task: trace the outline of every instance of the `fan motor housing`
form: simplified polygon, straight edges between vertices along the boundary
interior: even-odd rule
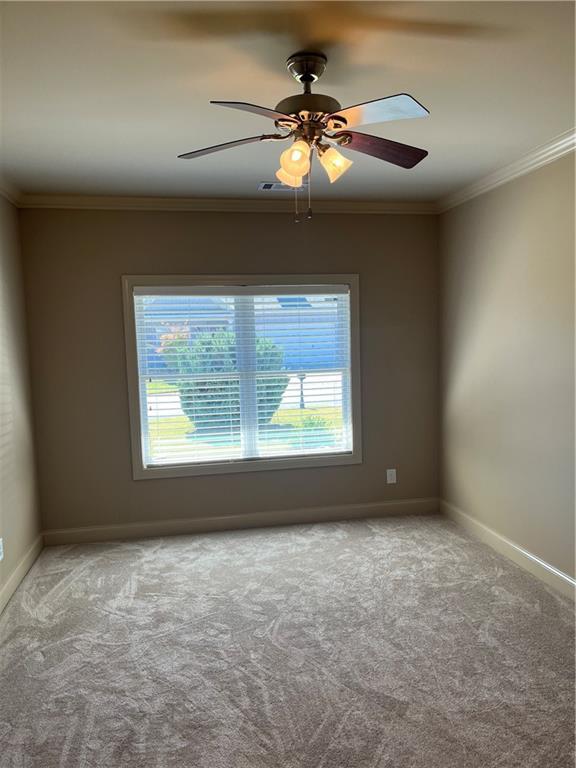
[[[342,106],[337,100],[330,96],[321,94],[303,93],[288,97],[280,101],[276,106],[276,111],[289,115],[298,115],[302,112],[310,113],[314,115],[331,114],[340,110]]]

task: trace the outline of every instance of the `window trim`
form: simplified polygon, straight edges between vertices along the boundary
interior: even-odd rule
[[[125,345],[133,480],[183,477],[272,470],[297,469],[362,464],[360,340],[359,305],[359,276],[355,274],[333,274],[254,275],[122,275]],[[167,288],[184,289],[189,287],[214,286],[223,287],[252,285],[289,286],[313,286],[348,285],[350,290],[350,381],[351,391],[350,395],[353,442],[352,452],[284,457],[247,458],[209,463],[166,465],[159,467],[148,467],[144,464],[140,382],[138,374],[137,341],[133,295],[136,288]]]

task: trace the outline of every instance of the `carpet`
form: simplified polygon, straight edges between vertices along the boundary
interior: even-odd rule
[[[574,615],[571,602],[438,516],[330,523],[45,549],[0,618],[0,768],[516,768],[571,768],[574,764]]]

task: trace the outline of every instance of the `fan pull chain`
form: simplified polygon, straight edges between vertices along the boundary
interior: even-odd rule
[[[296,187],[294,190],[295,216],[294,221],[296,223],[300,223],[300,220],[298,208],[298,191]]]
[[[306,217],[308,220],[312,218],[311,199],[311,189],[312,167],[312,163],[313,151],[310,154],[310,165],[308,173],[308,206],[307,213]]]

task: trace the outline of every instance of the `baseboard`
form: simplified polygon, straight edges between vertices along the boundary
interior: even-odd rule
[[[478,521],[455,506],[441,499],[440,508],[443,513],[471,534],[533,575],[574,600],[576,587],[576,580],[568,575],[484,524]]]
[[[380,517],[397,515],[438,513],[440,501],[436,498],[419,498],[396,501],[389,501],[322,507],[316,507],[232,515],[214,516],[186,519],[176,519],[124,524],[48,530],[44,531],[44,544],[48,546],[57,545],[188,534],[211,532],[247,528],[342,520],[369,517]]]
[[[23,579],[39,555],[43,548],[43,538],[40,534],[20,560],[4,585],[0,590],[0,613],[4,610],[10,599]]]

